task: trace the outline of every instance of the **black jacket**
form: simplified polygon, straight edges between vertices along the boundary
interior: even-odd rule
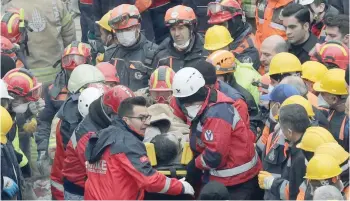
[[[310,60],[309,52],[310,54],[310,52],[314,47],[318,41],[318,39],[316,36],[311,33],[307,41],[302,44],[298,45],[296,45],[290,44],[289,53],[291,53],[298,57],[300,61],[303,64],[305,62]]]
[[[197,26],[196,28],[199,33],[204,34],[211,25],[208,24],[209,17],[207,15],[207,7],[210,2],[212,2],[212,0],[199,0],[201,1],[195,0],[183,0],[183,5],[190,7],[193,9],[196,15],[197,19]]]

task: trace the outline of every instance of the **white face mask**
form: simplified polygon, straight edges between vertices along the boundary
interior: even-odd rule
[[[20,113],[18,114],[25,113],[27,111],[29,103],[24,103],[22,104],[21,104],[15,107],[12,107],[12,110],[16,113]]]
[[[269,85],[268,89],[268,93],[271,93],[274,88],[274,87],[275,86]]]
[[[190,119],[193,120],[197,115],[200,110],[202,105],[190,105],[192,106],[185,107],[187,111],[187,113]]]
[[[174,47],[179,50],[184,50],[188,47],[190,43],[190,38],[187,42],[182,45],[179,45],[175,43],[173,43]]]
[[[330,106],[325,100],[321,94],[319,94],[318,97],[318,106],[321,107],[325,108],[329,108]]]
[[[137,42],[136,33],[137,30],[130,30],[128,31],[118,32],[117,31],[116,36],[119,42],[122,46],[129,47],[133,45]]]

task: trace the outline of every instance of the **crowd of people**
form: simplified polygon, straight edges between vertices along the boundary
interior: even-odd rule
[[[349,190],[349,0],[255,0],[249,1],[233,0],[125,0],[121,1],[79,0],[80,22],[82,34],[81,40],[77,40],[74,19],[63,1],[21,0],[2,1],[1,16],[1,55],[0,106],[1,178],[1,199],[33,200],[38,199],[67,200],[195,200],[349,200]]]

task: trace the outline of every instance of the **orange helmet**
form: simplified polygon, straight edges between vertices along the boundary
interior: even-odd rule
[[[239,15],[243,15],[243,9],[242,9],[240,4],[235,0],[220,0],[222,1],[210,2],[208,5],[208,9],[207,14],[210,18],[208,21],[209,24],[220,24]]]
[[[160,66],[153,72],[150,78],[149,86],[149,90],[151,95],[155,100],[158,103],[164,103],[167,101],[169,101],[172,94],[172,88],[173,78],[175,74],[175,73],[170,67],[166,66]]]
[[[197,21],[196,20],[196,16],[192,8],[186,6],[180,5],[178,5],[169,9],[168,9],[165,15],[165,23],[167,26],[171,26],[177,24],[184,24],[195,25]]]
[[[113,82],[120,83],[120,81],[119,77],[117,73],[117,70],[115,66],[108,62],[102,62],[96,65],[96,66],[102,73],[105,77],[105,81],[108,82]]]
[[[110,19],[109,17],[108,25],[114,30],[120,30],[128,28],[132,26],[140,24],[141,16],[139,11],[136,6],[128,4],[121,4],[113,9],[111,12]]]
[[[74,68],[81,64],[90,64],[91,62],[92,57],[91,56],[90,49],[87,44],[77,41],[73,41],[72,43],[65,48],[63,53],[61,63],[62,61],[62,67],[67,70],[74,70]]]
[[[218,50],[209,55],[206,61],[212,63],[212,65],[216,67],[216,74],[219,75],[231,73],[235,72],[236,67],[235,58],[234,54],[232,52],[225,50]]]
[[[318,61],[324,64],[329,68],[335,68],[333,67],[344,69],[348,68],[349,64],[349,50],[346,46],[341,43],[337,41],[329,41],[322,44],[316,44],[315,49],[315,51],[311,57],[312,60]]]
[[[16,52],[20,49],[18,45],[14,45],[10,40],[3,36],[1,36],[0,45],[1,43],[1,53],[2,55],[6,55],[10,57],[15,61],[17,60],[17,57]]]
[[[32,73],[28,70],[24,68],[15,68],[17,69],[13,69],[6,73],[3,79],[7,85],[7,87],[8,91],[13,93],[19,96],[25,97],[27,101],[36,101],[40,98],[42,89],[42,84],[37,81],[37,80]]]
[[[19,27],[20,21],[20,17],[19,13],[10,11],[8,11],[4,13],[1,18],[1,35],[7,38],[13,43],[17,43],[20,41],[21,37],[21,33]]]

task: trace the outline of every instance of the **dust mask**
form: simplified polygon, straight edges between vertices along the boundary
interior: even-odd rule
[[[12,110],[16,113],[21,114],[26,112],[28,108],[29,102],[28,103],[24,103],[19,105],[15,107],[12,107]]]
[[[122,46],[129,47],[133,45],[137,42],[136,34],[137,30],[128,30],[130,31],[117,32],[116,35],[117,39]]]
[[[321,94],[319,94],[318,97],[318,105],[319,107],[328,108],[331,106],[326,102]]]
[[[202,105],[190,105],[192,106],[185,107],[187,111],[188,117],[192,120],[196,117],[201,108]]]
[[[180,50],[184,50],[188,47],[190,43],[190,39],[182,45],[179,45],[174,42],[173,44],[176,49]]]

